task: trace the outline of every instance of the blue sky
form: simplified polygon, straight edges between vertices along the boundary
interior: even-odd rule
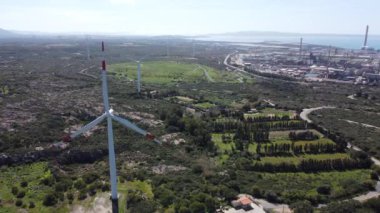
[[[380,34],[380,0],[374,0],[45,0],[1,0],[0,13],[0,28],[14,30],[48,32],[113,33],[123,33],[157,35],[163,34],[190,35],[243,31],[267,31],[313,33],[359,34],[363,34],[365,25],[370,24],[370,34]]]

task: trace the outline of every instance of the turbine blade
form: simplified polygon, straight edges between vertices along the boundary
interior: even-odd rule
[[[112,114],[111,113],[111,117],[116,121],[120,123],[126,127],[134,131],[135,132],[144,136],[149,140],[151,140],[155,142],[156,143],[160,144],[160,140],[159,142],[156,138],[155,140],[155,136],[148,132],[138,127],[138,126],[131,122],[125,119],[119,117]]]
[[[74,133],[69,136],[72,138],[73,138],[77,137],[82,134],[90,130],[105,119],[107,116],[107,115],[105,112],[104,114],[97,118],[93,121],[84,126],[80,129]]]
[[[146,136],[148,132],[138,127],[138,126],[131,122],[125,119],[119,117],[112,114],[111,113],[111,117],[116,121],[120,123],[126,127],[142,135]]]

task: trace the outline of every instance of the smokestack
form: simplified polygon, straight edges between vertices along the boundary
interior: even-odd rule
[[[299,51],[300,57],[302,60],[302,53],[303,43],[303,39],[301,36],[300,41],[300,51],[299,49],[300,53]]]
[[[366,47],[367,46],[368,34],[369,29],[369,25],[366,26],[366,31],[364,43],[363,47]]]

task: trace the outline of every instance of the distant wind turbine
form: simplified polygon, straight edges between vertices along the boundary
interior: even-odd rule
[[[87,56],[87,60],[90,60],[90,56],[89,41],[89,37],[87,34],[86,39],[86,46]]]

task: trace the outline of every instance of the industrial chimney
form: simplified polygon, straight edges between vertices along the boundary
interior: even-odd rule
[[[366,31],[364,43],[363,47],[366,48],[367,47],[367,43],[368,37],[369,26],[367,24],[366,29]]]
[[[303,44],[303,39],[301,36],[300,40],[299,53],[300,59],[302,59]]]

